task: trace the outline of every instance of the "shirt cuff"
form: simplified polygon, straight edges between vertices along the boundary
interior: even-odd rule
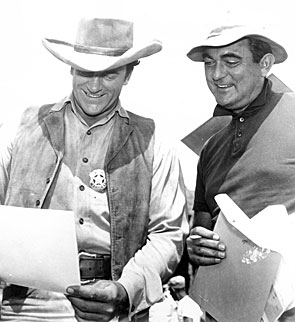
[[[122,284],[126,291],[128,295],[129,301],[129,316],[131,317],[135,314],[141,311],[146,309],[156,302],[162,299],[163,297],[162,281],[158,273],[153,272],[152,270],[138,267],[134,270],[125,267],[121,276],[118,282]]]

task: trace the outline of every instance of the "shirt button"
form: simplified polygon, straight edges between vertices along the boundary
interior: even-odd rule
[[[239,120],[242,124],[245,120],[244,117],[240,117]]]
[[[242,132],[240,131],[238,131],[237,136],[240,137],[242,136]]]
[[[91,135],[91,130],[89,130],[85,133],[88,135]]]
[[[85,219],[81,218],[80,217],[79,222],[82,226],[84,224],[84,220]]]
[[[35,204],[37,205],[35,206],[39,206],[40,204],[40,200],[36,200]]]
[[[84,191],[85,189],[84,185],[80,185],[79,187],[80,191]]]
[[[85,157],[81,160],[85,163],[89,162],[88,161],[88,158]]]

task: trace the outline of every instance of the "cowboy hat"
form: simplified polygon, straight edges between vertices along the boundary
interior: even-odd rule
[[[90,71],[104,71],[117,68],[139,60],[141,58],[149,56],[158,52],[162,49],[161,41],[153,40],[140,46],[133,46],[133,23],[125,20],[100,18],[82,18],[79,23],[77,30],[75,43],[71,43],[59,40],[44,38],[42,42],[46,49],[57,58],[76,69]]]
[[[202,44],[193,48],[189,51],[187,55],[191,60],[199,62],[203,62],[203,54],[204,50],[208,47],[221,47],[229,45],[245,37],[249,37],[261,40],[267,43],[270,47],[275,58],[275,63],[280,63],[286,60],[288,56],[286,51],[283,46],[280,45],[276,42],[265,36],[266,32],[265,28],[261,28],[253,26],[237,25],[233,25],[231,26],[223,26],[215,29],[211,31],[209,35]]]

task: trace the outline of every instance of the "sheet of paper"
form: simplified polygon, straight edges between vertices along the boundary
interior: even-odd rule
[[[227,246],[227,258],[217,265],[204,267],[200,267],[192,286],[190,296],[204,309],[208,312],[219,322],[260,322],[268,299],[277,270],[281,261],[281,255],[277,252],[271,250],[268,246],[277,246],[271,240],[265,231],[267,226],[264,220],[256,219],[253,223],[233,201],[226,195],[219,195],[216,199],[221,211],[214,230],[216,231]],[[277,219],[287,216],[285,208],[280,206],[274,206],[275,210],[270,208],[261,215],[265,216],[266,212],[274,210],[275,215]],[[264,223],[263,232],[259,226],[258,222]],[[275,235],[271,235],[273,240]],[[269,234],[273,234],[272,230]]]
[[[220,208],[226,216],[228,221],[237,228],[256,244],[267,249],[273,250],[281,255],[281,259],[270,291],[264,311],[263,321],[268,322],[272,322],[277,321],[278,317],[286,310],[295,307],[295,259],[294,254],[295,237],[294,233],[295,229],[295,214],[288,215],[286,208],[282,205],[272,205],[265,208],[250,220],[245,215],[237,205],[226,194],[222,194],[215,197]],[[233,214],[239,214],[237,217]]]
[[[0,206],[0,279],[8,283],[29,287],[59,292],[65,292],[68,285],[80,285],[80,280],[78,256],[74,217],[73,212],[67,211],[25,208],[6,206]]]
[[[269,206],[250,219],[248,217],[234,202],[227,194],[220,194],[215,197],[216,202],[226,218],[228,222],[259,246],[270,249],[277,252],[281,252],[285,253],[286,242],[286,238],[288,238],[289,226],[289,216],[284,205],[275,205]],[[280,230],[278,228],[279,226],[284,229]]]

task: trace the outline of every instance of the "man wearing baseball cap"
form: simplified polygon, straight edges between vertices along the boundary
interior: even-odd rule
[[[193,227],[187,240],[189,256],[195,266],[214,265],[219,264],[226,256],[226,247],[217,234],[212,231],[220,210],[214,198],[218,194],[225,193],[251,218],[269,205],[280,204],[285,205],[289,214],[295,213],[295,173],[294,169],[295,151],[295,95],[274,77],[274,82],[267,77],[273,65],[284,62],[287,58],[287,51],[269,35],[266,29],[241,25],[219,27],[210,32],[204,42],[189,51],[188,56],[191,60],[204,63],[206,82],[217,103],[213,116],[231,115],[231,122],[210,138],[204,145],[199,157],[194,206],[194,218]],[[290,298],[280,314],[279,321],[295,321],[295,299]],[[215,321],[211,316],[207,315],[207,321]],[[201,238],[193,238],[194,234]]]
[[[157,39],[141,45],[133,45],[133,23],[125,20],[98,18],[86,18],[81,20],[78,26],[75,43],[52,39],[44,39],[43,44],[50,53],[70,67],[73,80],[73,91],[58,103],[29,108],[23,114],[15,135],[8,136],[6,126],[2,125],[0,138],[6,141],[1,143],[0,170],[0,199],[2,204],[21,207],[72,210],[75,215],[81,279],[82,285],[68,286],[67,295],[9,284],[4,290],[1,311],[1,321],[57,321],[61,322],[82,321],[148,321],[148,310],[152,304],[162,299],[162,280],[167,281],[179,262],[183,251],[183,243],[188,231],[185,196],[180,167],[174,150],[161,142],[153,120],[139,116],[123,108],[119,99],[122,87],[128,83],[134,67],[141,59],[159,52],[162,47]]]

